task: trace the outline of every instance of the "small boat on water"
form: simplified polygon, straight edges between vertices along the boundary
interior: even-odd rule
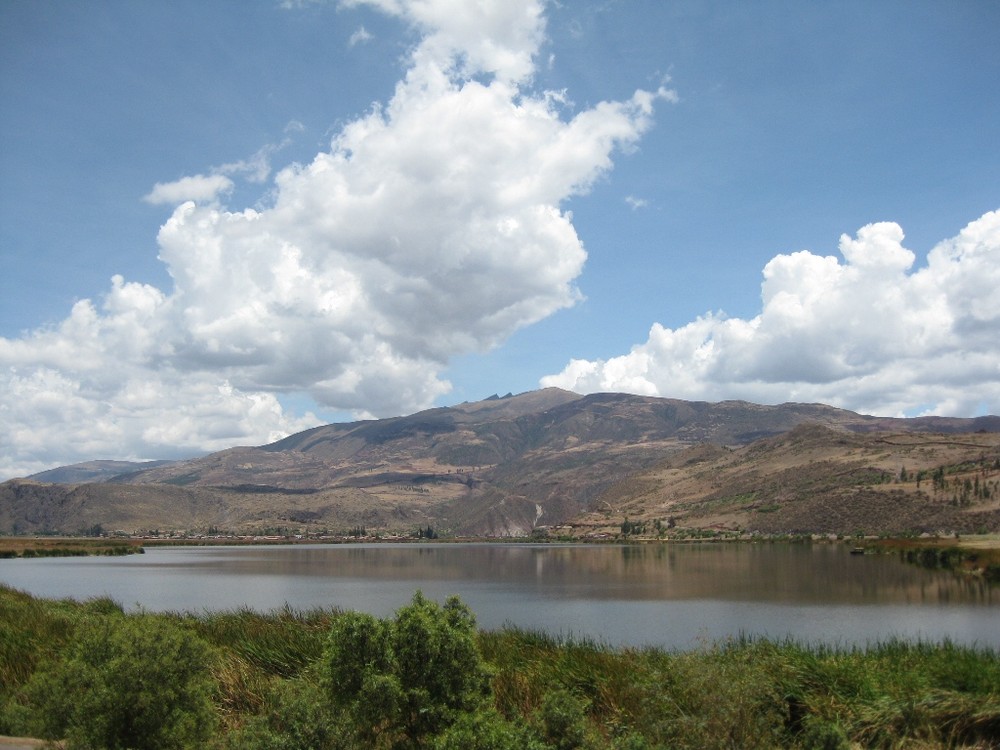
[[[850,555],[863,555],[866,551],[864,547],[855,547],[850,550]]]

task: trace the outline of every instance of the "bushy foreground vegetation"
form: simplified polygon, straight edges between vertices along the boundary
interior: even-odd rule
[[[993,747],[1000,743],[1000,654],[988,649],[892,642],[864,649],[817,647],[750,639],[707,645],[693,652],[611,648],[587,642],[567,642],[521,630],[477,631],[471,611],[455,598],[441,605],[418,594],[391,619],[356,613],[278,611],[267,615],[244,611],[197,615],[127,614],[112,600],[46,601],[0,586],[0,733],[64,739],[77,748],[187,748],[247,749],[434,748],[441,750],[706,748]]]

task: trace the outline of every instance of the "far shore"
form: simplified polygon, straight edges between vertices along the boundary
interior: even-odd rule
[[[376,544],[474,543],[479,544],[623,544],[628,545],[761,544],[782,543],[844,545],[854,554],[895,555],[903,562],[932,570],[948,571],[956,575],[983,580],[991,585],[1000,585],[1000,534],[931,536],[886,538],[826,535],[772,536],[729,535],[712,537],[686,535],[679,538],[607,537],[602,539],[514,537],[499,538],[475,537],[418,538],[411,535],[314,536],[306,534],[288,535],[228,535],[102,537],[20,536],[0,536],[0,561],[16,559],[58,557],[121,556],[145,553],[147,547],[183,547],[261,545]]]

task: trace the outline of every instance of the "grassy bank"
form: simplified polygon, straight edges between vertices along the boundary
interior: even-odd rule
[[[0,559],[46,557],[69,557],[99,555],[113,556],[143,553],[144,549],[139,540],[74,537],[0,537]]]
[[[1000,654],[992,650],[941,644],[890,642],[866,648],[835,648],[751,639],[708,644],[692,652],[611,648],[588,642],[567,642],[522,630],[477,631],[471,613],[456,600],[442,606],[419,597],[387,621],[355,613],[279,611],[264,615],[241,611],[206,614],[127,614],[111,600],[49,602],[0,586],[0,734],[70,738],[80,747],[339,748],[617,748],[988,748],[1000,744]]]

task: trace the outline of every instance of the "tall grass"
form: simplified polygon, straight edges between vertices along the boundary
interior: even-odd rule
[[[25,681],[34,671],[40,662],[59,653],[70,639],[80,618],[89,615],[121,612],[119,605],[107,598],[99,598],[82,605],[69,601],[46,601],[37,599],[25,593],[0,585],[0,697]]]
[[[321,610],[299,611],[287,607],[268,614],[263,614],[247,609],[206,614],[200,617],[188,617],[194,629],[209,642],[224,647],[267,673],[284,678],[294,677],[320,656],[335,613]]]
[[[865,647],[827,646],[746,637],[706,644],[694,651],[616,648],[600,643],[559,638],[532,631],[509,628],[477,633],[477,645],[490,674],[489,711],[468,722],[473,727],[503,720],[536,738],[538,747],[625,748],[977,748],[1000,747],[1000,654],[994,650],[954,644],[891,640]],[[329,738],[338,719],[326,698],[318,667],[337,612],[321,610],[301,612],[286,608],[266,615],[247,611],[174,615],[166,619],[210,644],[218,656],[210,661],[216,709],[222,721],[217,747],[297,747],[292,734]],[[0,734],[16,732],[18,719],[31,709],[22,687],[72,646],[79,623],[94,618],[155,617],[143,614],[127,615],[107,598],[83,603],[43,600],[0,586]],[[349,747],[330,738],[315,747]],[[562,727],[563,739],[556,742],[553,727]]]
[[[616,649],[596,644],[563,642],[535,632],[512,629],[480,635],[483,653],[494,669],[494,692],[497,708],[508,718],[536,714],[546,693],[562,687],[588,701],[588,719],[608,743],[625,734],[638,733],[653,746],[695,748],[851,747],[903,747],[915,740],[929,747],[995,746],[1000,740],[1000,656],[995,651],[944,643],[889,641],[865,648],[808,645],[789,640],[778,642],[754,638],[736,638],[688,652]]]
[[[219,648],[222,654],[216,676],[218,687],[218,704],[224,720],[229,726],[240,726],[246,718],[266,711],[276,692],[281,690],[280,681],[299,677],[320,658],[335,612],[319,610],[300,611],[287,607],[269,614],[261,614],[248,609],[207,613],[201,616],[188,615],[184,618],[188,625],[205,640]]]

